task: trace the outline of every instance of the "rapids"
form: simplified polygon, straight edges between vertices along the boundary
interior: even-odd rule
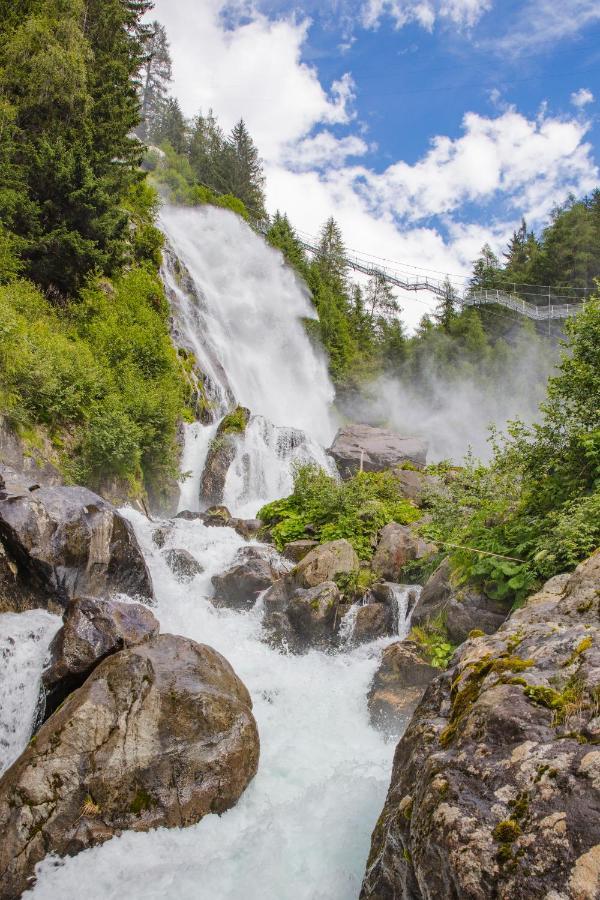
[[[386,639],[356,648],[351,644],[352,616],[345,624],[345,645],[337,654],[312,651],[300,657],[276,651],[261,640],[261,597],[247,613],[215,608],[210,601],[212,576],[225,570],[244,542],[231,528],[207,528],[198,520],[173,519],[166,546],[188,549],[202,564],[205,571],[184,587],[178,584],[151,536],[156,523],[127,508],[153,578],[162,632],[181,634],[214,647],[225,655],[251,692],[261,741],[259,772],[234,809],[221,816],[210,815],[190,828],[126,834],[64,861],[45,859],[37,868],[38,882],[27,895],[42,900],[238,900],[355,900],[359,892],[372,831],[388,788],[394,745],[370,726],[366,694]],[[253,415],[225,483],[225,499],[234,515],[253,515],[264,502],[289,493],[295,461],[311,461],[326,467],[332,465],[324,452],[334,433],[333,392],[324,361],[308,340],[301,320],[314,314],[305,290],[276,253],[234,214],[209,207],[192,210],[164,209],[160,220],[171,247],[163,274],[172,305],[174,332],[178,341],[193,351],[200,369],[207,375],[206,392],[212,408],[212,423],[187,425],[181,470],[190,474],[181,487],[180,509],[198,509],[200,477],[219,419],[237,402],[250,408]],[[39,677],[45,649],[58,620],[41,612],[12,617],[8,634],[25,635],[35,626],[40,639],[29,638],[6,665],[20,688],[21,717],[9,706],[10,759],[24,747],[32,726]],[[397,597],[399,634],[406,635],[408,588]]]

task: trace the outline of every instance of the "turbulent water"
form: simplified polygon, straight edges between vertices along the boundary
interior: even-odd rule
[[[59,863],[49,859],[40,864],[33,897],[66,900],[155,900],[355,900],[359,892],[372,831],[388,787],[394,745],[369,726],[366,694],[386,640],[352,648],[353,612],[344,623],[345,648],[336,654],[312,651],[303,656],[282,654],[261,641],[261,599],[248,613],[215,608],[210,601],[212,575],[224,571],[244,542],[231,528],[207,528],[199,521],[173,520],[166,547],[160,551],[151,540],[155,524],[134,511],[127,510],[154,579],[161,630],[212,645],[226,656],[251,692],[261,740],[259,772],[234,809],[219,817],[210,815],[191,828],[127,834]],[[201,471],[220,416],[237,401],[254,412],[225,485],[225,500],[234,514],[252,515],[262,503],[289,491],[293,462],[309,459],[328,466],[323,449],[334,433],[330,405],[333,393],[323,362],[308,342],[300,319],[312,313],[302,289],[276,253],[234,215],[208,207],[202,210],[164,210],[162,221],[170,242],[192,277],[193,287],[182,278],[173,259],[165,277],[171,292],[176,328],[209,374],[215,422],[187,427],[182,468],[192,474],[182,486],[180,508],[197,508]],[[19,751],[28,737],[34,706],[33,682],[39,677],[44,646],[41,636],[35,654],[26,640],[13,669],[30,682],[22,698],[30,713],[14,745]],[[204,565],[204,572],[183,588],[165,564],[164,549],[186,548]],[[14,616],[13,631],[23,636],[35,621],[49,640],[53,616],[33,620]],[[407,630],[408,588],[397,596],[399,634]]]
[[[40,679],[49,644],[61,623],[61,619],[41,609],[19,614],[6,613],[0,615],[0,774],[12,764],[25,747],[31,735],[40,685]]]

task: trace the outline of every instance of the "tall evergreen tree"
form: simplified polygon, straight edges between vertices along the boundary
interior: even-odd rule
[[[330,216],[321,229],[315,262],[322,277],[336,289],[342,292],[346,290],[347,276],[347,270],[346,253],[341,230],[334,218]]]
[[[167,96],[168,86],[172,78],[172,64],[166,30],[158,21],[154,21],[144,45],[144,59],[141,74],[141,122],[137,132],[144,141],[153,131],[154,124],[159,118]]]
[[[227,144],[227,158],[226,165],[227,191],[242,200],[252,216],[256,220],[266,219],[264,188],[265,181],[262,164],[258,151],[248,131],[245,122],[241,119],[233,128]]]
[[[149,136],[157,144],[169,143],[178,154],[185,155],[188,145],[187,123],[177,99],[169,97],[161,107],[160,113]]]
[[[224,134],[211,108],[206,116],[201,113],[192,121],[189,142],[188,156],[193,173],[200,183],[219,193],[227,193],[227,174],[226,170],[228,161],[226,142]]]
[[[277,210],[267,233],[268,242],[282,251],[288,263],[306,279],[308,272],[308,265],[304,249],[295,232],[287,216]]]
[[[499,287],[500,277],[500,265],[497,257],[487,242],[483,247],[478,258],[473,265],[473,272],[470,282],[470,287],[474,290],[482,290],[495,288]]]

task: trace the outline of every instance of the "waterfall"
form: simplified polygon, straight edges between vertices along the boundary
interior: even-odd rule
[[[388,787],[394,746],[369,724],[367,693],[383,649],[394,637],[328,654],[313,650],[302,656],[278,651],[262,640],[261,600],[248,612],[213,607],[211,577],[225,570],[245,542],[232,528],[208,528],[199,520],[173,519],[164,550],[156,547],[151,536],[156,525],[134,510],[124,510],[135,530],[153,578],[161,631],[182,635],[214,647],[226,656],[250,691],[261,739],[261,757],[257,776],[232,810],[181,830],[158,829],[148,833],[127,832],[105,844],[59,862],[48,858],[38,866],[38,881],[31,894],[39,900],[126,897],[130,900],[284,900],[357,900],[373,829]],[[282,258],[237,217],[226,211],[208,207],[193,210],[165,209],[160,220],[174,254],[168,257],[164,275],[171,299],[176,340],[193,352],[205,375],[214,411],[211,423],[187,426],[182,468],[192,474],[182,486],[181,507],[197,508],[199,479],[219,418],[237,402],[253,412],[244,435],[236,438],[237,450],[225,483],[225,500],[235,514],[253,514],[263,502],[289,493],[294,464],[309,460],[326,467],[331,465],[323,450],[333,435],[334,426],[330,410],[333,392],[323,360],[308,340],[301,319],[314,314],[305,292]],[[188,550],[204,567],[184,591],[165,562],[165,550],[176,547]]]
[[[43,665],[50,642],[61,624],[61,618],[42,610],[33,610],[19,614],[8,613],[0,614],[0,722],[0,774],[11,765],[24,749],[32,733]]]

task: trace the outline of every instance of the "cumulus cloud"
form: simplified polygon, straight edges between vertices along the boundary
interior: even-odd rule
[[[582,194],[594,187],[598,174],[586,136],[589,127],[578,112],[571,118],[557,118],[543,110],[531,120],[512,108],[501,107],[494,116],[466,113],[459,137],[436,136],[421,157],[411,165],[399,159],[382,172],[368,166],[369,139],[352,109],[357,88],[349,73],[329,86],[321,83],[317,69],[302,59],[309,26],[305,19],[270,17],[245,0],[233,4],[224,0],[157,0],[155,14],[167,26],[175,62],[174,90],[188,115],[213,107],[226,129],[243,115],[265,161],[268,209],[284,209],[298,228],[313,235],[330,214],[339,220],[348,246],[389,259],[407,275],[456,273],[458,285],[485,241],[499,252],[524,212],[532,226],[541,223],[551,207],[572,192]],[[394,4],[400,9],[420,8],[426,24],[426,6],[438,17],[446,16],[466,26],[490,4],[472,0]],[[399,296],[405,308],[405,321],[414,326],[432,302],[425,294]],[[382,11],[385,3],[371,0],[373,13]]]
[[[577,91],[572,93],[570,99],[572,104],[576,107],[581,109],[595,100],[593,93],[588,89],[582,88]]]

